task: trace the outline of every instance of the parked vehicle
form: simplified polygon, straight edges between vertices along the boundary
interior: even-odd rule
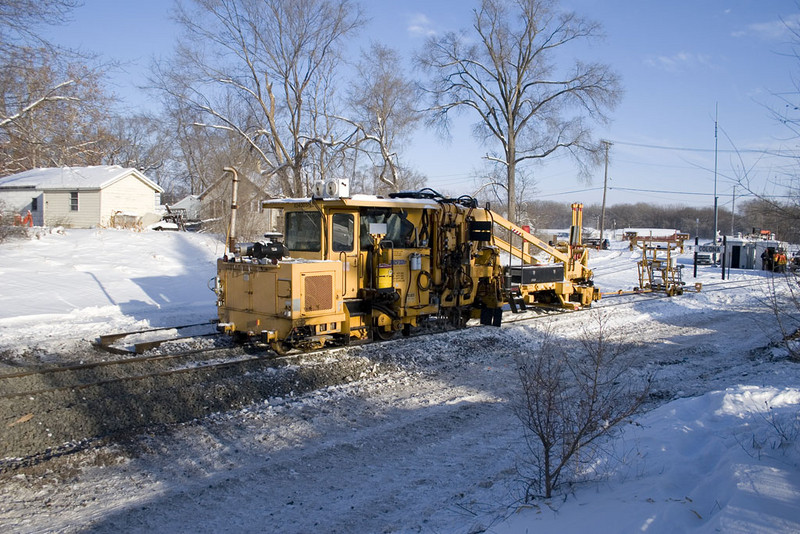
[[[699,265],[709,265],[713,264],[711,254],[707,253],[698,253],[697,256],[696,263]]]

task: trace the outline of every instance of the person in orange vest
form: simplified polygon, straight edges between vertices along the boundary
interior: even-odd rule
[[[783,249],[778,249],[777,253],[776,253],[774,258],[775,262],[775,272],[781,272],[779,273],[785,272],[787,261],[787,259]]]

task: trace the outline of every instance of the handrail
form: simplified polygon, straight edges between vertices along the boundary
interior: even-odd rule
[[[549,255],[556,261],[564,263],[566,269],[571,269],[575,265],[580,266],[581,271],[590,276],[592,271],[580,261],[575,261],[571,258],[572,252],[572,245],[569,246],[569,251],[565,253],[552,246],[521,228],[496,212],[490,212],[494,223],[522,237],[523,240]],[[532,260],[532,255],[526,253],[502,239],[493,234],[493,239],[495,244],[508,250],[510,254],[513,254],[512,250],[518,251],[515,257],[522,258],[524,262],[526,256]]]

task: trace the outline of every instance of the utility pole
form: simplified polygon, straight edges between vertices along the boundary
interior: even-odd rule
[[[735,205],[736,191],[736,187],[734,184],[733,189],[732,205],[731,212],[731,236],[734,236],[735,228],[734,222],[735,218]]]
[[[718,207],[717,184],[717,175],[718,167],[717,163],[718,145],[718,102],[715,106],[715,130],[714,134],[715,138],[715,150],[714,173],[714,215],[713,238],[714,245],[716,246],[717,233],[718,229]],[[714,263],[716,264],[717,256],[716,251],[713,256]]]
[[[600,237],[601,247],[604,237],[605,211],[606,205],[606,200],[608,176],[609,148],[612,143],[606,140],[602,140],[601,142],[604,146],[605,150],[605,164],[604,181],[603,196],[599,226],[600,232]]]

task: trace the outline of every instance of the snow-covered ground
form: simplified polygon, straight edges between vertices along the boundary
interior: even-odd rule
[[[95,338],[100,334],[206,321],[216,316],[215,297],[207,285],[215,273],[216,258],[224,253],[224,246],[219,240],[207,235],[172,232],[132,232],[123,230],[97,229],[46,233],[29,241],[13,240],[0,245],[0,354],[47,360],[69,351],[82,340]]]
[[[778,336],[774,318],[763,302],[768,274],[734,270],[732,281],[753,281],[752,285],[718,291],[719,269],[701,266],[698,278],[708,290],[658,301],[641,296],[607,297],[595,306],[612,328],[647,343],[640,359],[655,373],[654,392],[664,402],[638,417],[604,446],[593,475],[549,500],[521,501],[525,449],[521,426],[510,408],[518,389],[513,355],[534,350],[546,329],[566,338],[576,336],[590,315],[581,313],[395,341],[346,350],[361,357],[398,363],[396,371],[307,394],[267,400],[246,408],[141,436],[126,443],[77,454],[68,473],[34,469],[0,478],[0,529],[10,532],[444,532],[522,533],[527,532],[800,532],[800,370],[773,342]],[[0,356],[6,365],[57,361],[102,333],[206,320],[215,315],[214,295],[206,288],[223,245],[208,236],[180,233],[70,230],[38,239],[0,244]],[[636,254],[617,241],[610,250],[591,253],[598,286],[606,293],[637,286]],[[683,277],[693,284],[689,265]]]

